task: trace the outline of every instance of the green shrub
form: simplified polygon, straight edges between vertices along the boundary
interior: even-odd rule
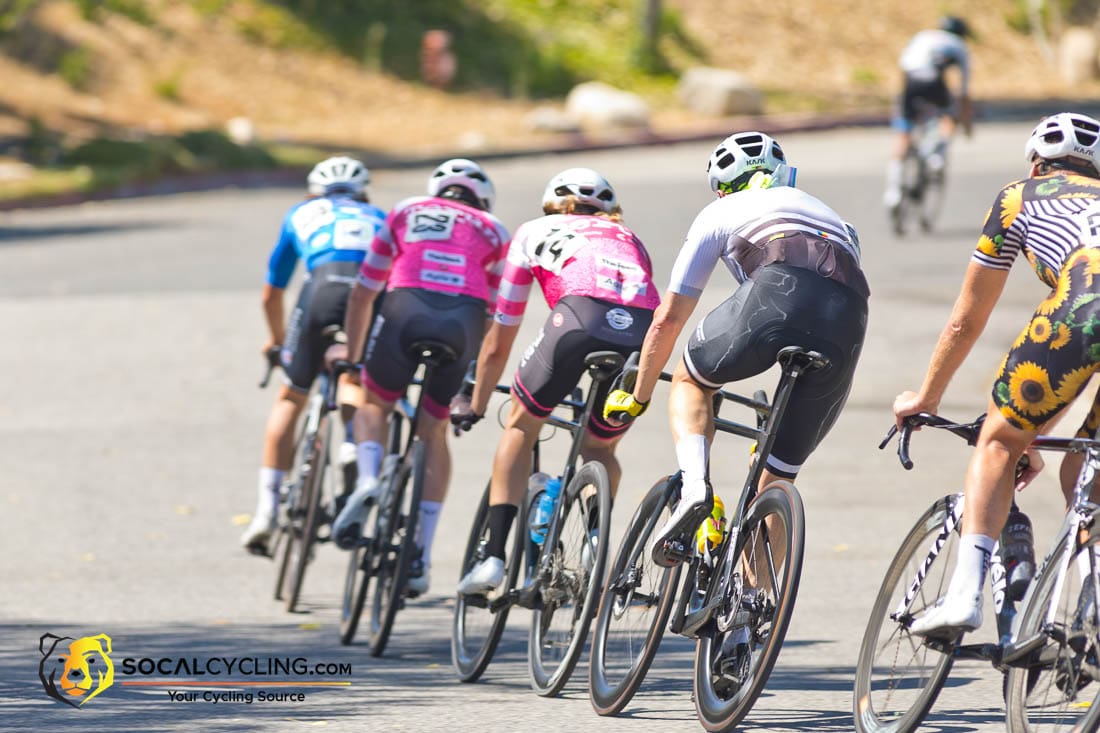
[[[105,11],[122,15],[139,24],[148,26],[154,24],[154,19],[151,13],[142,0],[74,0],[84,19],[92,22],[99,21]]]
[[[91,77],[93,69],[93,60],[92,55],[86,48],[78,47],[66,51],[61,54],[57,62],[57,72],[67,84],[75,89],[81,90],[86,89]]]
[[[153,91],[159,97],[166,100],[176,102],[180,101],[181,95],[182,74],[177,72],[153,82]]]
[[[235,143],[219,130],[208,129],[188,132],[177,138],[179,144],[193,156],[201,167],[237,169],[260,168],[274,167],[276,161],[269,152],[258,146],[242,146]]]
[[[86,165],[95,169],[115,169],[136,175],[150,176],[168,173],[177,173],[195,169],[197,165],[195,158],[181,145],[172,139],[157,139],[134,141],[105,138],[97,138],[81,144],[63,155],[63,163],[70,165]]]

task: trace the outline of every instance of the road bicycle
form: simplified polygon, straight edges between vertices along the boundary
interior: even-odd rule
[[[417,434],[418,419],[436,369],[453,361],[458,357],[451,347],[439,341],[423,340],[411,344],[408,354],[424,367],[422,376],[411,383],[420,389],[415,405],[404,397],[398,400],[390,419],[387,452],[380,477],[380,493],[376,500],[371,501],[361,537],[349,555],[341,605],[340,642],[349,645],[355,636],[367,599],[371,595],[368,641],[371,656],[381,656],[387,646],[398,611],[404,607],[406,596],[411,597],[406,587],[419,552],[416,541],[420,504],[424,488],[426,465],[425,446]],[[370,594],[372,582],[375,590]]]
[[[962,493],[943,496],[921,515],[907,535],[887,571],[869,619],[857,663],[854,694],[855,728],[861,733],[903,733],[916,729],[930,710],[956,660],[984,660],[1003,672],[1007,727],[1011,733],[1043,731],[1096,731],[1100,721],[1100,658],[1100,619],[1097,615],[1097,547],[1100,542],[1100,525],[1095,522],[1098,506],[1090,500],[1100,466],[1100,440],[1038,436],[1031,445],[1040,450],[1084,454],[1084,465],[1076,482],[1070,508],[1044,559],[1038,566],[1009,631],[998,643],[963,644],[964,634],[945,640],[910,635],[911,622],[943,596],[954,565],[963,508]],[[942,428],[975,444],[982,420],[958,424],[927,412],[905,419],[899,436],[898,455],[906,470],[913,466],[908,449],[912,430],[924,426]],[[999,547],[993,554],[994,608],[999,617],[1016,612],[1005,599],[1003,563]],[[896,431],[893,427],[880,447],[885,447]]]
[[[340,364],[331,370],[322,369],[315,388],[309,398],[295,445],[293,467],[280,488],[280,503],[277,524],[266,549],[268,555],[277,561],[274,600],[284,600],[286,611],[294,612],[297,608],[305,575],[313,556],[314,544],[328,542],[331,537],[320,532],[322,526],[331,524],[338,502],[354,484],[354,468],[340,465],[334,452],[334,435],[342,435],[343,426],[336,411],[336,391],[339,377],[348,367]],[[333,325],[322,330],[322,348],[344,341],[341,327]],[[268,351],[268,368],[260,384],[261,388],[266,387],[275,368],[280,365],[278,348]]]
[[[893,229],[896,235],[903,236],[908,232],[915,218],[922,232],[930,232],[939,218],[944,198],[945,160],[946,143],[940,131],[940,110],[927,104],[919,115],[910,134],[910,141],[902,161],[901,194],[899,202],[890,212]],[[940,159],[934,161],[934,155]]]
[[[489,593],[457,595],[452,630],[452,661],[461,682],[475,682],[487,668],[501,638],[510,609],[516,605],[533,610],[528,638],[528,667],[531,686],[541,696],[555,696],[565,687],[581,655],[598,601],[605,569],[611,506],[610,484],[606,469],[598,460],[577,466],[586,425],[593,411],[603,407],[596,404],[599,385],[614,377],[623,368],[624,358],[614,351],[596,351],[585,356],[585,366],[591,382],[583,399],[577,390],[559,406],[572,411],[572,420],[552,413],[547,424],[570,432],[573,438],[561,475],[563,489],[557,498],[541,546],[530,540],[528,519],[538,496],[529,491],[509,537],[504,583]],[[487,556],[489,489],[487,485],[479,503],[463,557],[462,576]],[[535,443],[532,472],[539,471],[539,445]],[[521,568],[526,570],[524,585],[518,585]],[[507,386],[497,385],[495,391],[509,393]]]
[[[777,357],[782,370],[772,404],[761,389],[750,398],[722,390],[714,394],[714,429],[756,441],[749,472],[720,544],[702,554],[696,552],[694,538],[687,546],[665,547],[663,552],[682,560],[670,568],[657,564],[652,555],[655,533],[667,520],[680,497],[681,472],[658,480],[635,511],[613,560],[596,621],[589,678],[592,705],[601,716],[620,713],[641,686],[666,629],[695,640],[694,701],[699,720],[710,731],[729,731],[745,716],[763,690],[779,652],[792,613],[800,577],[804,547],[804,508],[797,488],[782,479],[756,490],[795,382],[801,375],[829,365],[826,356],[794,346],[781,349]],[[717,416],[723,401],[744,405],[756,413],[755,428]]]

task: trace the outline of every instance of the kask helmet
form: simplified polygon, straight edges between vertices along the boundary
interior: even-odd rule
[[[963,19],[956,16],[949,15],[941,18],[940,23],[940,29],[947,32],[963,37],[967,37],[972,36],[972,32],[968,25]]]
[[[787,165],[785,155],[777,141],[762,132],[751,131],[732,134],[721,142],[712,153],[708,162],[707,170],[710,187],[716,193],[732,193],[745,189],[757,173],[773,174],[774,180],[769,185],[794,185],[794,169]]]
[[[1063,160],[1072,163],[1085,164],[1095,177],[1100,177],[1100,162],[1097,157],[1100,146],[1100,121],[1089,116],[1075,113],[1060,113],[1042,119],[1032,132],[1025,146],[1025,157],[1030,164],[1037,158],[1047,161]]]
[[[570,197],[580,204],[585,204],[605,213],[613,213],[618,206],[615,192],[610,183],[596,171],[588,168],[570,168],[559,173],[550,180],[544,192],[542,202],[544,208],[548,206],[562,206]]]
[[[485,211],[491,211],[495,198],[495,189],[490,179],[478,164],[468,159],[458,158],[448,160],[438,166],[430,176],[428,184],[428,194],[432,196],[442,196],[450,187],[457,186],[467,190],[480,208]]]
[[[369,169],[360,161],[346,156],[336,156],[321,161],[312,170],[307,178],[309,194],[319,196],[342,193],[356,196],[363,196],[370,179]]]

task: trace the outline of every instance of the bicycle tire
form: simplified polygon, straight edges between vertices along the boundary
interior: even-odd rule
[[[900,237],[907,235],[913,215],[920,210],[920,203],[924,188],[922,163],[919,159],[915,149],[911,146],[903,160],[900,187],[900,197],[898,203],[891,211],[891,221],[895,235]]]
[[[539,578],[540,601],[532,614],[528,644],[528,668],[532,688],[541,696],[556,696],[568,681],[581,655],[599,598],[606,566],[607,546],[610,526],[610,484],[605,467],[597,461],[590,461],[582,466],[564,489],[564,499],[547,532],[543,553],[552,547],[549,578]],[[564,632],[564,647],[550,627],[568,606],[569,611]],[[582,495],[590,487],[595,489],[595,517],[588,498]],[[596,543],[591,541],[591,530],[597,532]]]
[[[1086,579],[1078,577],[1075,560],[1082,551],[1092,551],[1098,544],[1098,530],[1094,524],[1084,545],[1077,541],[1065,576],[1058,582],[1060,571],[1066,560],[1066,530],[1061,533],[1055,550],[1047,559],[1025,598],[1015,639],[1042,639],[1038,648],[1027,658],[1031,666],[1010,666],[1007,679],[1006,721],[1008,733],[1038,733],[1057,730],[1096,731],[1100,725],[1100,644],[1100,626],[1094,594],[1090,609],[1079,603]],[[1053,600],[1055,604],[1054,622],[1048,625],[1048,614]]]
[[[675,599],[682,567],[661,567],[653,563],[649,546],[654,532],[662,525],[672,508],[666,503],[667,487],[670,477],[666,476],[658,481],[646,494],[632,517],[614,558],[596,616],[589,669],[590,701],[599,715],[615,715],[622,711],[636,693],[644,679],[662,640]],[[626,669],[620,674],[610,658],[621,655],[608,649],[617,635],[625,637]],[[629,620],[632,610],[640,605],[649,618],[629,627]],[[636,657],[632,652],[635,647],[634,627],[640,631],[640,648]],[[613,631],[620,619],[626,619],[624,631]]]
[[[482,598],[470,598],[457,593],[452,625],[451,646],[452,663],[461,682],[476,682],[490,663],[504,631],[512,603],[504,601],[518,581],[520,569],[523,563],[524,535],[527,525],[525,516],[517,516],[513,523],[512,536],[505,569],[505,581],[498,590]],[[479,502],[463,556],[460,577],[465,575],[478,562],[484,558],[484,544],[487,538],[490,488],[487,484]],[[479,628],[485,629],[481,635],[475,631]]]
[[[340,619],[340,643],[346,645],[351,644],[357,631],[373,575],[374,549],[374,536],[361,537],[356,546],[350,554],[345,580]],[[374,511],[372,504],[368,511]]]
[[[953,664],[952,655],[938,652],[907,634],[907,626],[890,618],[905,598],[928,556],[931,544],[944,530],[949,516],[956,515],[956,502],[961,502],[961,495],[949,495],[938,500],[924,512],[907,534],[887,570],[872,610],[861,645],[854,682],[853,714],[857,733],[905,733],[918,727],[934,703]],[[910,617],[916,616],[942,596],[954,565],[954,556],[958,541],[958,526],[948,534],[934,562],[924,569],[925,575],[919,589],[920,595],[910,606]],[[919,655],[932,654],[932,663],[920,665],[915,684],[900,676],[895,683],[893,666],[885,683],[875,680],[877,655],[893,639],[897,639],[896,661],[902,649],[910,649],[914,660]],[[905,699],[894,708],[889,707],[891,697],[899,693]],[[885,643],[880,640],[884,630],[887,634]]]
[[[288,481],[284,482],[284,486],[289,486],[286,498],[281,502],[279,522],[274,534],[274,541],[269,545],[270,555],[274,558],[278,558],[275,587],[273,596],[275,601],[283,601],[287,570],[290,566],[290,559],[292,551],[294,525],[300,515],[299,507],[302,493],[302,471],[307,455],[307,436],[308,432],[304,423],[299,429],[295,441],[294,454],[296,461]],[[311,402],[310,409],[314,408]]]
[[[274,534],[274,541],[271,545],[273,556],[278,558],[277,563],[276,579],[273,597],[276,601],[284,601],[284,589],[293,540],[288,518],[283,517]]]
[[[311,556],[322,511],[322,496],[325,477],[329,468],[331,444],[331,418],[329,414],[323,414],[319,421],[316,433],[312,438],[308,462],[309,469],[303,493],[305,515],[299,530],[298,536],[293,544],[296,552],[292,549],[290,559],[293,565],[291,572],[289,588],[285,603],[286,612],[294,612],[297,607],[308,566],[312,560]]]
[[[759,601],[759,611],[745,611],[748,597],[740,583],[729,587],[731,627],[724,634],[720,617],[704,629],[696,643],[694,685],[696,713],[704,728],[709,731],[730,731],[743,719],[762,692],[778,657],[795,604],[803,560],[805,519],[802,501],[794,485],[788,481],[777,480],[765,487],[749,505],[739,528],[732,555],[733,563],[746,554],[755,563],[765,560],[770,578]],[[747,676],[739,680],[715,669],[727,634],[738,633],[732,623],[743,618],[747,619],[748,646],[741,669],[747,668]],[[779,518],[784,524],[782,571],[776,565],[769,534],[776,531],[765,524],[769,517]],[[720,573],[716,573],[707,595],[720,591]],[[758,561],[756,551],[759,542],[765,551]]]
[[[375,658],[383,654],[391,634],[397,611],[404,605],[404,594],[413,557],[419,509],[425,478],[425,448],[419,438],[414,438],[410,450],[395,473],[395,479],[388,497],[384,498],[379,509],[377,559],[370,629],[370,654]]]

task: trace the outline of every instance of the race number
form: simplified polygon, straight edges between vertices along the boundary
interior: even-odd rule
[[[529,261],[547,271],[558,275],[566,262],[573,257],[576,252],[589,243],[583,235],[565,228],[553,227],[546,231],[542,237],[533,237],[527,244],[527,253]]]
[[[440,208],[431,208],[414,211],[408,218],[404,239],[406,242],[429,241],[446,241],[452,238],[458,212]]]
[[[333,246],[336,249],[367,251],[371,243],[373,233],[373,229],[361,221],[353,219],[340,219],[335,223]]]

